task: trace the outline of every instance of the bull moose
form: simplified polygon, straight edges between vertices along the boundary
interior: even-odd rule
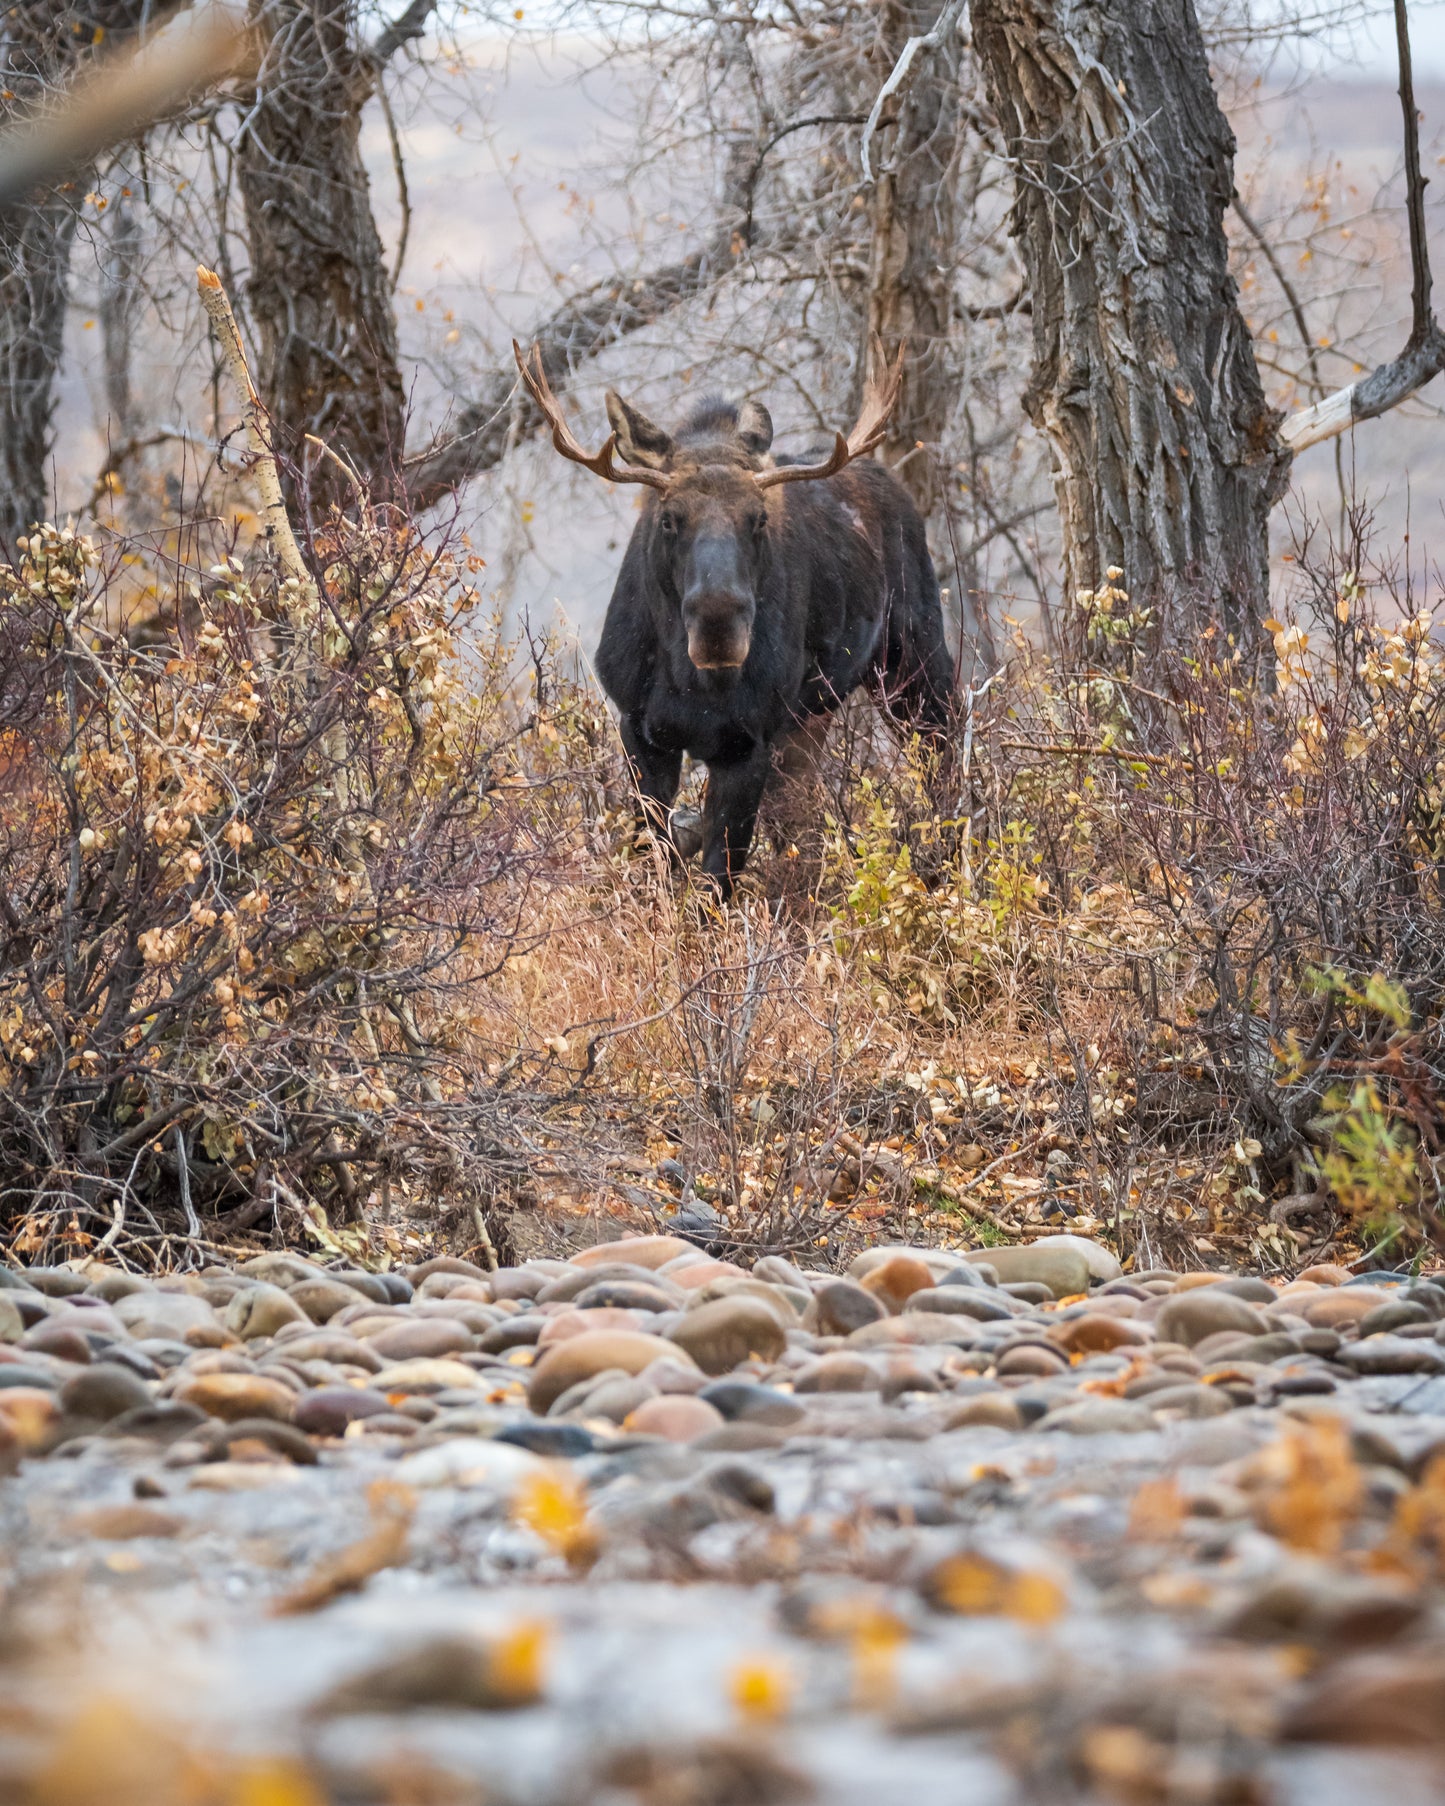
[[[702,868],[727,896],[748,855],[758,810],[778,754],[865,683],[890,716],[937,739],[946,722],[954,688],[936,578],[920,516],[902,486],[882,464],[864,457],[881,439],[901,382],[902,356],[889,370],[877,357],[856,426],[818,463],[772,461],[772,421],[762,404],[704,400],[671,435],[610,390],[605,397],[612,433],[595,454],[575,440],[545,375],[538,346],[527,356],[513,343],[524,384],[551,426],[555,450],[610,482],[642,485],[651,490],[629,542],[609,605],[594,665],[617,710],[645,821],[667,833],[685,751],[708,767],[702,826]]]

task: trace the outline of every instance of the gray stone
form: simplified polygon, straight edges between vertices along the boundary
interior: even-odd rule
[[[804,1327],[824,1336],[847,1336],[871,1323],[882,1320],[887,1314],[884,1305],[867,1290],[850,1280],[834,1280],[818,1288],[803,1317]]]
[[[114,1307],[116,1316],[137,1340],[154,1340],[187,1342],[192,1334],[198,1332],[212,1336],[218,1341],[224,1337],[223,1326],[215,1311],[205,1299],[182,1293],[163,1293],[152,1290],[133,1294],[122,1299]]]
[[[1150,1410],[1141,1404],[1120,1399],[1090,1398],[1074,1403],[1067,1403],[1050,1410],[1039,1426],[1041,1431],[1081,1435],[1140,1433],[1156,1429],[1158,1425]]]
[[[703,1371],[717,1375],[727,1373],[753,1356],[769,1362],[777,1359],[787,1346],[786,1333],[775,1311],[759,1299],[735,1295],[686,1312],[669,1332],[669,1339],[685,1350]]]
[[[978,1322],[1010,1321],[1014,1314],[1004,1300],[1005,1295],[988,1288],[976,1290],[950,1284],[915,1293],[908,1302],[904,1315],[918,1312],[967,1317]]]
[[[1397,1331],[1406,1326],[1432,1323],[1434,1319],[1424,1304],[1406,1299],[1390,1301],[1375,1307],[1360,1321],[1358,1332],[1361,1339]]]
[[[281,1287],[268,1283],[257,1283],[245,1287],[233,1296],[225,1309],[225,1327],[244,1341],[273,1336],[283,1326],[290,1323],[309,1325],[311,1321],[304,1309]]]
[[[75,1417],[108,1422],[129,1411],[151,1404],[151,1391],[139,1377],[120,1365],[104,1362],[92,1365],[66,1382],[60,1392],[60,1401],[64,1410]]]
[[[1361,1375],[1434,1374],[1445,1372],[1445,1350],[1432,1342],[1381,1334],[1359,1342],[1342,1347],[1334,1358],[1340,1364]]]
[[[1254,1337],[1271,1333],[1265,1319],[1252,1305],[1214,1285],[1196,1287],[1168,1298],[1154,1321],[1159,1340],[1175,1342],[1191,1348],[1213,1335],[1231,1332]]]
[[[1061,1236],[1043,1238],[1033,1244],[982,1249],[963,1257],[970,1264],[986,1262],[996,1270],[1000,1284],[1035,1282],[1048,1287],[1055,1298],[1088,1292],[1096,1266],[1082,1250],[1094,1247],[1081,1238]],[[1118,1263],[1114,1262],[1106,1277],[1118,1277]]]

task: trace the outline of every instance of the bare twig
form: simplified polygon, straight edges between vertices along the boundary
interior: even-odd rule
[[[875,178],[870,162],[870,145],[887,101],[904,83],[914,60],[920,51],[934,49],[943,42],[963,12],[965,0],[947,0],[935,24],[928,33],[908,39],[891,72],[880,89],[864,126],[860,148],[861,169],[864,181],[871,184]]]
[[[1402,107],[1407,207],[1412,270],[1412,328],[1402,354],[1311,407],[1293,414],[1280,426],[1280,438],[1294,453],[1341,434],[1359,422],[1383,415],[1409,398],[1445,368],[1445,337],[1434,315],[1431,300],[1432,283],[1424,205],[1425,178],[1422,174],[1419,143],[1419,122],[1413,86],[1412,58],[1408,31],[1407,0],[1393,0],[1400,71],[1399,93]]]

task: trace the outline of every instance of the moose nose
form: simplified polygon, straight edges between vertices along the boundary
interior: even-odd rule
[[[745,663],[750,647],[751,597],[741,592],[713,592],[685,599],[683,609],[689,660],[697,668],[703,670],[737,669]]]
[[[688,657],[694,666],[702,670],[739,669],[748,656],[755,603],[751,588],[741,567],[736,541],[730,536],[701,538],[694,546],[682,595],[682,614],[688,637]]]

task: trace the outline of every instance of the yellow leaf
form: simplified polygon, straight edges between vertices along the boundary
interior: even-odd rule
[[[501,1636],[491,1647],[488,1678],[500,1703],[517,1706],[535,1703],[544,1691],[549,1635],[548,1626],[540,1620],[523,1620]]]
[[[1051,1623],[1061,1615],[1067,1603],[1063,1589],[1053,1577],[1038,1571],[1026,1570],[1014,1577],[1006,1595],[1004,1608],[1007,1615],[1025,1624],[1040,1625]]]
[[[278,1759],[249,1763],[236,1775],[229,1795],[228,1806],[325,1806],[324,1798],[306,1773],[294,1762]]]
[[[735,1665],[730,1676],[730,1693],[734,1706],[744,1718],[759,1721],[773,1721],[785,1716],[791,1703],[792,1681],[788,1670],[782,1662],[766,1658],[749,1658]]]
[[[515,1497],[512,1514],[515,1521],[529,1528],[555,1551],[572,1562],[595,1555],[597,1539],[589,1517],[586,1488],[568,1468],[555,1467],[541,1472],[523,1482]]]

